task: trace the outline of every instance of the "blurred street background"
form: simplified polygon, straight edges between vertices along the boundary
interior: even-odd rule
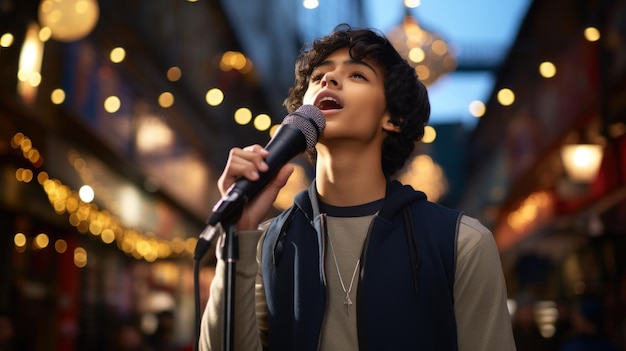
[[[433,110],[425,137],[398,177],[437,202],[476,217],[492,231],[499,249],[508,289],[510,311],[519,351],[559,350],[565,343],[590,333],[623,350],[626,343],[626,0],[405,0],[131,0],[0,0],[0,351],[9,350],[191,350],[195,331],[193,249],[213,206],[219,199],[216,183],[231,147],[266,143],[287,112],[281,104],[294,80],[294,62],[301,47],[342,23],[372,28],[388,36],[427,86]],[[277,199],[272,216],[288,206],[295,193],[307,187],[314,173],[306,158],[295,158],[296,171]],[[200,301],[205,304],[216,261],[212,251],[200,263]]]

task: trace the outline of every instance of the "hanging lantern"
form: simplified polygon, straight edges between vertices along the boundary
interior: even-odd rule
[[[415,18],[409,14],[408,9],[404,18],[402,24],[391,29],[387,34],[388,38],[402,57],[406,59],[411,66],[415,68],[419,79],[427,86],[432,84],[443,75],[455,69],[457,65],[456,60],[451,53],[448,45],[440,35],[429,32],[420,26]]]
[[[99,15],[99,7],[96,0],[44,0],[40,2],[39,11],[39,19],[41,26],[50,28],[52,38],[59,41],[68,42],[75,41],[83,38],[91,32],[97,23]]]

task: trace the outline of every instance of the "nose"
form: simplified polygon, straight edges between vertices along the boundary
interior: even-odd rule
[[[332,73],[333,72],[327,72],[323,77],[321,82],[321,86],[324,87],[331,86],[335,87],[339,87],[339,83]]]

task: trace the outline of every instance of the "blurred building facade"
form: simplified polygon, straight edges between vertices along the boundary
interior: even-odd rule
[[[176,322],[176,342],[189,345],[194,335],[194,308],[191,252],[213,205],[219,198],[215,183],[231,146],[265,142],[269,136],[249,125],[239,126],[234,119],[234,111],[267,116],[274,114],[251,59],[246,57],[221,5],[215,2],[159,1],[101,1],[96,8],[97,26],[83,38],[63,39],[46,30],[41,22],[63,20],[71,27],[73,15],[83,22],[90,10],[76,15],[70,6],[63,8],[58,1],[2,1],[0,8],[0,68],[0,147],[2,178],[0,185],[0,228],[2,264],[0,310],[11,316],[23,350],[108,350],[115,346],[117,326],[130,322],[148,333],[155,328],[156,315],[163,310],[173,311]],[[212,253],[207,256],[201,281],[211,282]],[[285,52],[298,53],[295,38]],[[65,1],[77,6],[96,2]],[[204,301],[209,290],[202,288]]]
[[[537,1],[533,2],[516,40],[499,72],[495,88],[487,105],[487,111],[470,137],[468,148],[467,188],[460,206],[492,229],[502,255],[510,297],[550,302],[547,306],[555,311],[559,301],[576,301],[584,296],[593,295],[604,301],[604,320],[611,339],[624,347],[626,306],[626,218],[626,101],[623,96],[626,91],[626,3],[622,1]],[[598,173],[586,181],[577,181],[567,173],[562,151],[565,145],[595,144],[603,151]],[[545,334],[550,337],[555,331],[556,316],[552,315],[543,325]],[[503,87],[514,93],[514,102],[503,106],[501,94]],[[546,67],[555,68],[551,73],[543,71]]]

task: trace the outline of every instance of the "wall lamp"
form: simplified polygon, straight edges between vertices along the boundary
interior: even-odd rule
[[[586,184],[593,182],[596,178],[600,167],[603,155],[603,146],[595,144],[571,144],[562,146],[561,151],[561,157],[567,176],[572,182]]]

